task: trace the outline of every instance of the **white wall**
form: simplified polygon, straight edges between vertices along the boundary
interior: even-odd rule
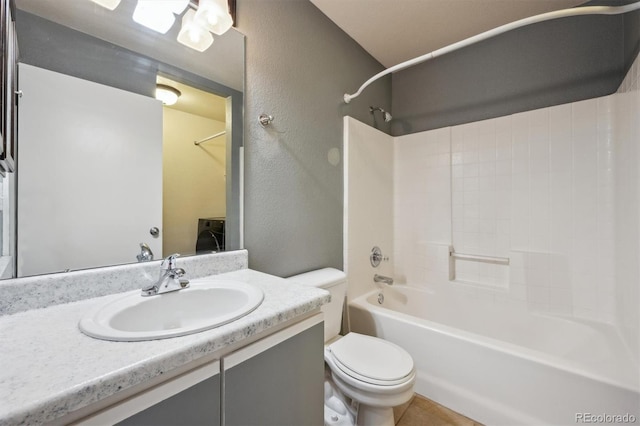
[[[510,265],[506,266],[467,261],[455,261],[456,280],[470,283],[469,289],[480,297],[493,301],[505,301],[522,307],[612,323],[615,319],[615,296],[613,252],[613,166],[611,158],[613,135],[611,131],[612,98],[608,97],[527,112],[450,128],[451,157],[452,235],[450,241],[455,251],[472,254],[510,258]],[[420,217],[426,224],[417,227],[434,227],[438,223],[426,216],[426,209]],[[399,164],[398,173],[415,173],[409,165]],[[428,204],[439,201],[427,193],[421,196]],[[432,134],[443,130],[422,133],[423,143],[427,143]],[[407,222],[396,222],[396,229],[401,233]],[[427,240],[427,244],[443,244],[443,239]],[[399,193],[396,198],[396,206],[404,201]],[[432,276],[416,282],[429,284]],[[404,137],[399,137],[396,144],[404,146]],[[418,150],[404,155],[419,155]]]
[[[636,59],[615,98],[615,120],[613,124],[616,133],[615,144],[615,222],[615,250],[617,322],[636,359],[640,358],[640,315],[639,311],[640,301],[640,171],[640,119],[640,59]]]
[[[352,298],[375,287],[373,277],[376,273],[387,276],[393,276],[393,201],[393,138],[350,117],[344,117],[344,157],[345,177],[344,208],[344,266],[348,279],[348,297]],[[369,260],[371,249],[376,245],[389,260],[385,260],[376,268],[372,267]]]
[[[517,308],[558,314],[620,326],[636,356],[638,352],[639,252],[638,174],[639,94],[638,90],[624,93],[396,138],[396,182],[395,202],[396,216],[395,227],[396,271],[403,271],[409,283],[437,289],[441,286],[467,292],[483,302],[509,304]],[[448,268],[444,246],[450,242],[458,252],[511,258],[509,267],[457,260],[455,270],[459,282],[451,283],[445,273]],[[434,175],[434,152],[445,152],[441,137],[450,132],[450,165],[439,166],[441,170],[451,169],[451,185],[440,183],[442,191],[428,190],[424,180],[444,179]],[[433,212],[446,204],[447,193],[451,194],[452,237],[443,238],[447,228],[445,206],[437,216]],[[421,191],[410,193],[407,178],[424,187]],[[413,205],[410,219],[400,215]],[[442,235],[429,234],[428,230],[442,230]]]
[[[446,265],[451,237],[451,203],[450,128],[446,128],[429,132],[404,136],[401,143],[394,143],[394,194],[391,202],[394,204],[394,263],[396,280],[401,283],[416,282],[426,283],[435,278],[446,279],[449,270],[440,266]]]

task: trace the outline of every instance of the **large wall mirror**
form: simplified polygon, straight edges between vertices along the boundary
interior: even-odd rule
[[[152,254],[156,260],[176,252],[186,256],[241,248],[241,168],[243,116],[244,36],[232,28],[220,36],[214,35],[214,43],[202,53],[178,43],[181,15],[166,34],[157,33],[132,21],[136,0],[124,0],[112,11],[89,0],[16,0],[16,23],[19,54],[18,78],[21,94],[18,110],[17,172],[3,181],[3,259],[8,259],[3,278],[27,276],[150,260]],[[155,98],[158,86],[179,97],[176,103],[170,106]],[[197,8],[197,2],[191,2],[190,8]]]

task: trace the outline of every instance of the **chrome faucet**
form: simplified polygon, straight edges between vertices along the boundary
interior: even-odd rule
[[[154,257],[153,253],[150,248],[146,243],[140,243],[141,252],[136,257],[139,263],[140,262],[144,262],[151,261],[155,258]]]
[[[175,261],[179,254],[172,254],[163,260],[161,264],[161,269],[159,279],[153,284],[142,288],[141,296],[150,296],[179,290],[189,287],[189,280],[181,278],[185,273],[184,268],[176,268]]]
[[[383,283],[391,286],[392,284],[393,286],[394,281],[392,278],[384,276],[377,274],[375,274],[374,277],[374,282],[379,283]]]

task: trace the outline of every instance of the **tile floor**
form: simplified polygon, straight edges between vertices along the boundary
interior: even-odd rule
[[[472,420],[445,407],[419,395],[415,395],[413,399],[402,406],[394,408],[394,414],[396,426],[482,426],[481,424]]]

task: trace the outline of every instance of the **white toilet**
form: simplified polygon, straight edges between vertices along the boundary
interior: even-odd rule
[[[331,371],[331,376],[337,388],[345,395],[358,403],[357,425],[394,425],[393,411],[392,407],[400,405],[410,400],[413,394],[413,385],[415,381],[415,371],[413,359],[405,350],[394,344],[381,339],[352,332],[343,336],[339,336],[347,284],[344,272],[331,268],[326,268],[290,277],[289,280],[305,285],[327,289],[331,294],[331,302],[322,307],[325,317],[325,341],[324,358]],[[325,416],[325,425],[343,422],[339,416]]]

